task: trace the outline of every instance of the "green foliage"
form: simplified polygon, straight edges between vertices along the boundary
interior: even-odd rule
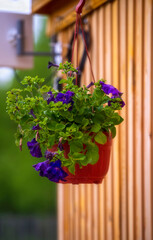
[[[21,83],[26,87],[22,90],[18,89],[14,89],[8,92],[7,97],[7,111],[11,119],[15,121],[18,125],[18,128],[16,136],[16,142],[18,146],[21,138],[31,141],[30,140],[35,137],[37,131],[32,130],[32,127],[39,124],[40,128],[38,141],[43,149],[52,148],[53,144],[58,144],[60,138],[63,144],[66,140],[71,148],[67,160],[62,151],[58,151],[58,156],[62,163],[62,166],[67,166],[70,172],[74,173],[75,164],[79,162],[80,167],[89,164],[95,164],[98,160],[99,157],[97,144],[95,143],[104,144],[108,141],[105,132],[112,134],[112,137],[115,137],[116,133],[115,125],[120,124],[123,120],[116,110],[122,109],[119,103],[121,99],[117,98],[112,100],[101,88],[100,81],[94,84],[95,86],[92,94],[89,93],[89,89],[86,87],[79,87],[73,84],[74,78],[73,74],[78,72],[71,63],[66,62],[65,64],[60,64],[59,69],[63,71],[67,76],[67,79],[63,79],[59,82],[62,84],[64,83],[64,87],[61,93],[65,95],[68,91],[73,93],[72,99],[73,100],[63,104],[62,100],[54,101],[58,95],[60,93],[51,87],[43,85],[44,79],[36,77],[25,77]],[[51,97],[49,92],[51,92],[54,100],[52,100],[47,104],[47,100]],[[31,109],[36,117],[34,117],[30,113]],[[107,105],[109,101],[113,101],[111,105]]]
[[[0,85],[0,153],[0,213],[29,214],[45,214],[49,215],[52,214],[56,214],[56,184],[49,181],[43,178],[41,179],[37,173],[32,166],[32,165],[36,163],[36,159],[35,159],[30,155],[26,145],[26,141],[23,141],[24,147],[21,153],[18,148],[15,147],[14,142],[14,135],[16,131],[16,123],[10,120],[6,111],[6,89],[14,88],[18,88],[23,89],[23,85],[20,84],[20,78],[30,75],[31,76],[39,75],[40,78],[45,77],[45,84],[51,85],[52,77],[51,79],[52,72],[48,73],[47,65],[50,58],[44,57],[34,57],[34,68],[29,70],[17,70],[18,78],[13,78],[10,86],[10,83],[4,85]],[[43,31],[41,31],[40,38],[37,43],[35,47],[35,51],[50,51],[49,40],[45,35],[45,26]],[[27,115],[23,119],[26,125]],[[24,96],[28,93],[24,92],[21,92],[25,95]],[[44,90],[45,93],[49,90]],[[18,145],[18,139],[17,142]]]

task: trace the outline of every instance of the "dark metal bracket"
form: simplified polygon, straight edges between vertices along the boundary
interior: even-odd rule
[[[24,20],[18,20],[17,23],[17,33],[16,44],[17,42],[16,47],[16,52],[18,56],[55,56],[60,55],[58,56],[62,55],[59,53],[55,53],[55,51],[51,52],[32,52],[34,51],[26,52],[24,49]]]

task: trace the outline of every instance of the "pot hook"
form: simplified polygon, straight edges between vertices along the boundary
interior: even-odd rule
[[[85,0],[80,0],[76,7],[76,12],[77,14],[81,14],[82,13],[82,9],[85,3]]]

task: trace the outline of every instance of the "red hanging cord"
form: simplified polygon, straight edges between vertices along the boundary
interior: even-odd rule
[[[86,42],[83,28],[82,20],[80,14],[82,13],[82,9],[85,3],[85,0],[80,0],[80,1],[76,7],[76,20],[75,29],[73,43],[72,49],[72,53],[71,62],[73,62],[73,58],[74,52],[75,42],[77,38],[76,58],[76,63],[78,68],[78,40],[79,26],[79,22],[81,26],[81,29],[83,37],[85,47],[87,55],[89,60],[91,72],[94,83],[95,83],[95,78],[93,72],[91,60],[89,55]],[[77,74],[76,76],[76,86],[77,84]]]
[[[71,62],[73,62],[74,51],[75,43],[77,35],[77,26],[79,21],[78,16],[78,15],[77,13],[76,20],[75,29],[73,42],[72,51]]]
[[[89,55],[86,42],[83,28],[82,20],[80,14],[79,17],[81,28],[82,33],[84,42],[87,55],[89,60],[91,72],[94,83],[95,83],[95,79],[93,71],[92,66],[91,60]]]

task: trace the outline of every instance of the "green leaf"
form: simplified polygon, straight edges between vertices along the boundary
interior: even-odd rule
[[[89,120],[85,118],[83,118],[82,122],[81,122],[83,126],[84,127],[85,127],[89,124]]]
[[[114,125],[118,125],[124,120],[118,113],[114,113],[111,119],[109,120],[112,121]]]
[[[61,123],[57,123],[55,127],[58,131],[60,131],[64,129],[65,127],[65,125]]]
[[[69,142],[70,147],[70,151],[73,152],[81,152],[83,148],[83,145],[81,141],[77,140],[73,140]]]
[[[76,153],[72,153],[74,154],[70,156],[74,159],[73,160],[77,161],[81,161],[85,160],[86,156],[82,153],[80,153],[74,152]]]
[[[94,138],[97,143],[101,144],[105,144],[107,142],[107,138],[105,134],[100,131],[101,132],[97,132],[99,133],[94,137],[96,138]]]
[[[82,164],[82,165],[86,166],[88,164],[92,164],[92,165],[96,163],[98,161],[99,157],[99,151],[98,147],[94,142],[93,144],[92,142],[88,144],[87,147],[86,157],[85,161],[81,162]]]
[[[83,137],[83,133],[80,131],[79,131],[75,133],[75,138],[80,139]]]
[[[54,145],[55,141],[55,135],[50,135],[48,138],[48,146],[50,147]]]
[[[114,126],[110,128],[112,136],[113,139],[116,135],[116,126],[115,128]]]
[[[67,83],[68,81],[65,79],[61,79],[59,82],[59,84]]]
[[[75,163],[71,164],[68,168],[69,172],[73,174],[74,176],[75,172]]]
[[[95,133],[99,132],[100,128],[101,130],[101,125],[98,123],[97,123],[93,125],[91,129],[91,132],[95,132]]]
[[[49,121],[51,122],[47,123],[47,126],[49,130],[53,130],[54,131],[55,130],[56,122],[54,121]]]

